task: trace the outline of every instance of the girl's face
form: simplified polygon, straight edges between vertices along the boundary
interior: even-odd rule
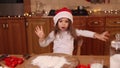
[[[69,25],[69,21],[68,18],[62,18],[58,20],[58,28],[62,31],[66,31],[67,30]]]

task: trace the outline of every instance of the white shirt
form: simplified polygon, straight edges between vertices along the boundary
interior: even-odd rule
[[[56,37],[54,36],[54,32],[53,30],[43,42],[39,42],[40,46],[42,47],[46,47],[47,46],[52,42],[54,42],[53,49],[53,53],[62,53],[72,55],[73,50],[74,48],[74,44],[73,46],[74,42],[74,38],[66,31],[62,32],[61,33],[56,35]],[[85,30],[80,30],[76,29],[77,36],[81,36],[93,38],[94,36],[94,32]]]

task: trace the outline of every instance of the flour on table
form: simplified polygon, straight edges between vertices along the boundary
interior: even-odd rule
[[[65,57],[51,56],[40,56],[36,57],[35,59],[33,59],[31,64],[36,65],[41,68],[60,68],[65,64],[71,64],[68,62],[67,61],[65,58]]]

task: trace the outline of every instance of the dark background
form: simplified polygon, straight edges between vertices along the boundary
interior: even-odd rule
[[[5,16],[16,16],[20,15],[23,16],[24,12],[24,7],[23,0],[0,0],[0,17]]]
[[[23,0],[0,0],[0,3],[23,3]]]

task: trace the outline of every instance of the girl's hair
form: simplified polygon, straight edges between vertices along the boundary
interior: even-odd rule
[[[74,28],[71,20],[69,18],[68,20],[69,24],[67,30],[71,35],[74,39],[78,39],[77,38],[76,32]],[[55,36],[60,33],[60,30],[58,26],[58,21],[61,19],[59,19],[56,24],[54,28],[54,34]]]

